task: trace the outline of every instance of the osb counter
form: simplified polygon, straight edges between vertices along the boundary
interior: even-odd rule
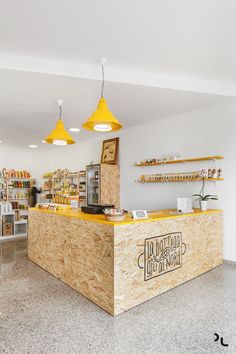
[[[29,222],[28,257],[34,262],[113,315],[119,314],[153,297],[177,286],[217,266],[222,264],[222,212],[218,210],[209,210],[205,213],[195,209],[194,214],[174,215],[171,210],[165,210],[149,214],[149,219],[136,221],[127,216],[124,222],[106,222],[103,215],[95,215],[85,214],[75,210],[69,210],[52,211],[37,209],[30,209]]]

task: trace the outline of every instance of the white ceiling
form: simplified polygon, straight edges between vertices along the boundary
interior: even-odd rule
[[[81,128],[82,123],[88,118],[95,109],[99,99],[101,83],[95,80],[82,79],[5,70],[0,70],[0,139],[10,144],[23,147],[32,144],[41,144],[41,140],[53,129],[58,118],[58,107],[55,99],[64,99],[63,108],[63,118],[66,128],[75,127]],[[109,82],[105,86],[105,94],[111,110],[126,128],[163,118],[176,114],[204,107],[227,99],[222,96],[194,93],[168,89],[139,86]],[[88,132],[82,129],[80,133],[71,134],[78,140],[82,140],[97,136],[95,132]]]
[[[30,0],[12,1],[0,0],[1,17],[0,22],[0,52],[14,53],[53,59],[58,59],[78,62],[93,62],[101,55],[108,57],[110,62],[117,66],[142,68],[170,74],[177,74],[213,78],[220,78],[224,80],[236,80],[236,74],[235,22],[236,4],[235,0],[133,0],[121,0],[117,1],[105,0],[94,1],[88,0],[46,0],[34,1]]]
[[[100,69],[97,63],[97,58],[102,55],[108,58],[106,73],[107,79],[105,94],[111,109],[125,127],[129,127],[181,113],[205,107],[225,100],[229,96],[236,97],[236,50],[234,45],[236,2],[232,0],[147,0],[123,0],[117,1],[105,0],[93,1],[72,0],[10,1],[0,0],[0,69],[0,139],[9,144],[23,147],[29,144],[39,144],[54,126],[57,118],[57,109],[56,100],[60,98],[64,99],[63,114],[66,127],[81,127],[82,122],[95,110],[100,90]],[[95,133],[83,131],[73,134],[77,140],[93,138]]]

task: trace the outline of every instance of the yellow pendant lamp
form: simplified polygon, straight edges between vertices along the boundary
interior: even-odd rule
[[[102,84],[101,97],[98,103],[97,110],[93,112],[93,113],[89,119],[82,125],[84,129],[90,130],[92,131],[103,132],[116,131],[122,128],[121,124],[109,109],[105,99],[103,96],[104,84],[104,65],[106,61],[106,58],[101,58],[100,60],[102,67],[102,78],[103,76]]]
[[[54,130],[51,131],[51,132],[45,140],[43,141],[49,144],[60,145],[67,145],[74,144],[75,142],[68,132],[66,130],[64,126],[64,124],[61,118],[62,112],[62,111],[61,107],[63,102],[62,100],[58,100],[57,102],[59,106],[59,110],[60,114],[59,115],[59,119]]]

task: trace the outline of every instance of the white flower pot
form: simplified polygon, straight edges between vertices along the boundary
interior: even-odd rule
[[[207,201],[200,200],[200,207],[201,211],[206,211],[207,209]]]

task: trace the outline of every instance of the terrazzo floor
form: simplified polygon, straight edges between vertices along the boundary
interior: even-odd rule
[[[37,266],[27,260],[23,245],[10,242],[3,250],[1,245],[0,302],[0,353],[34,354],[55,353],[59,354],[88,353],[120,353],[124,354],[141,353],[199,354],[204,353],[236,353],[236,267],[225,264],[189,282],[151,300],[115,318],[112,317],[85,298]],[[220,341],[214,342],[214,333],[218,333],[228,347],[221,346]]]

